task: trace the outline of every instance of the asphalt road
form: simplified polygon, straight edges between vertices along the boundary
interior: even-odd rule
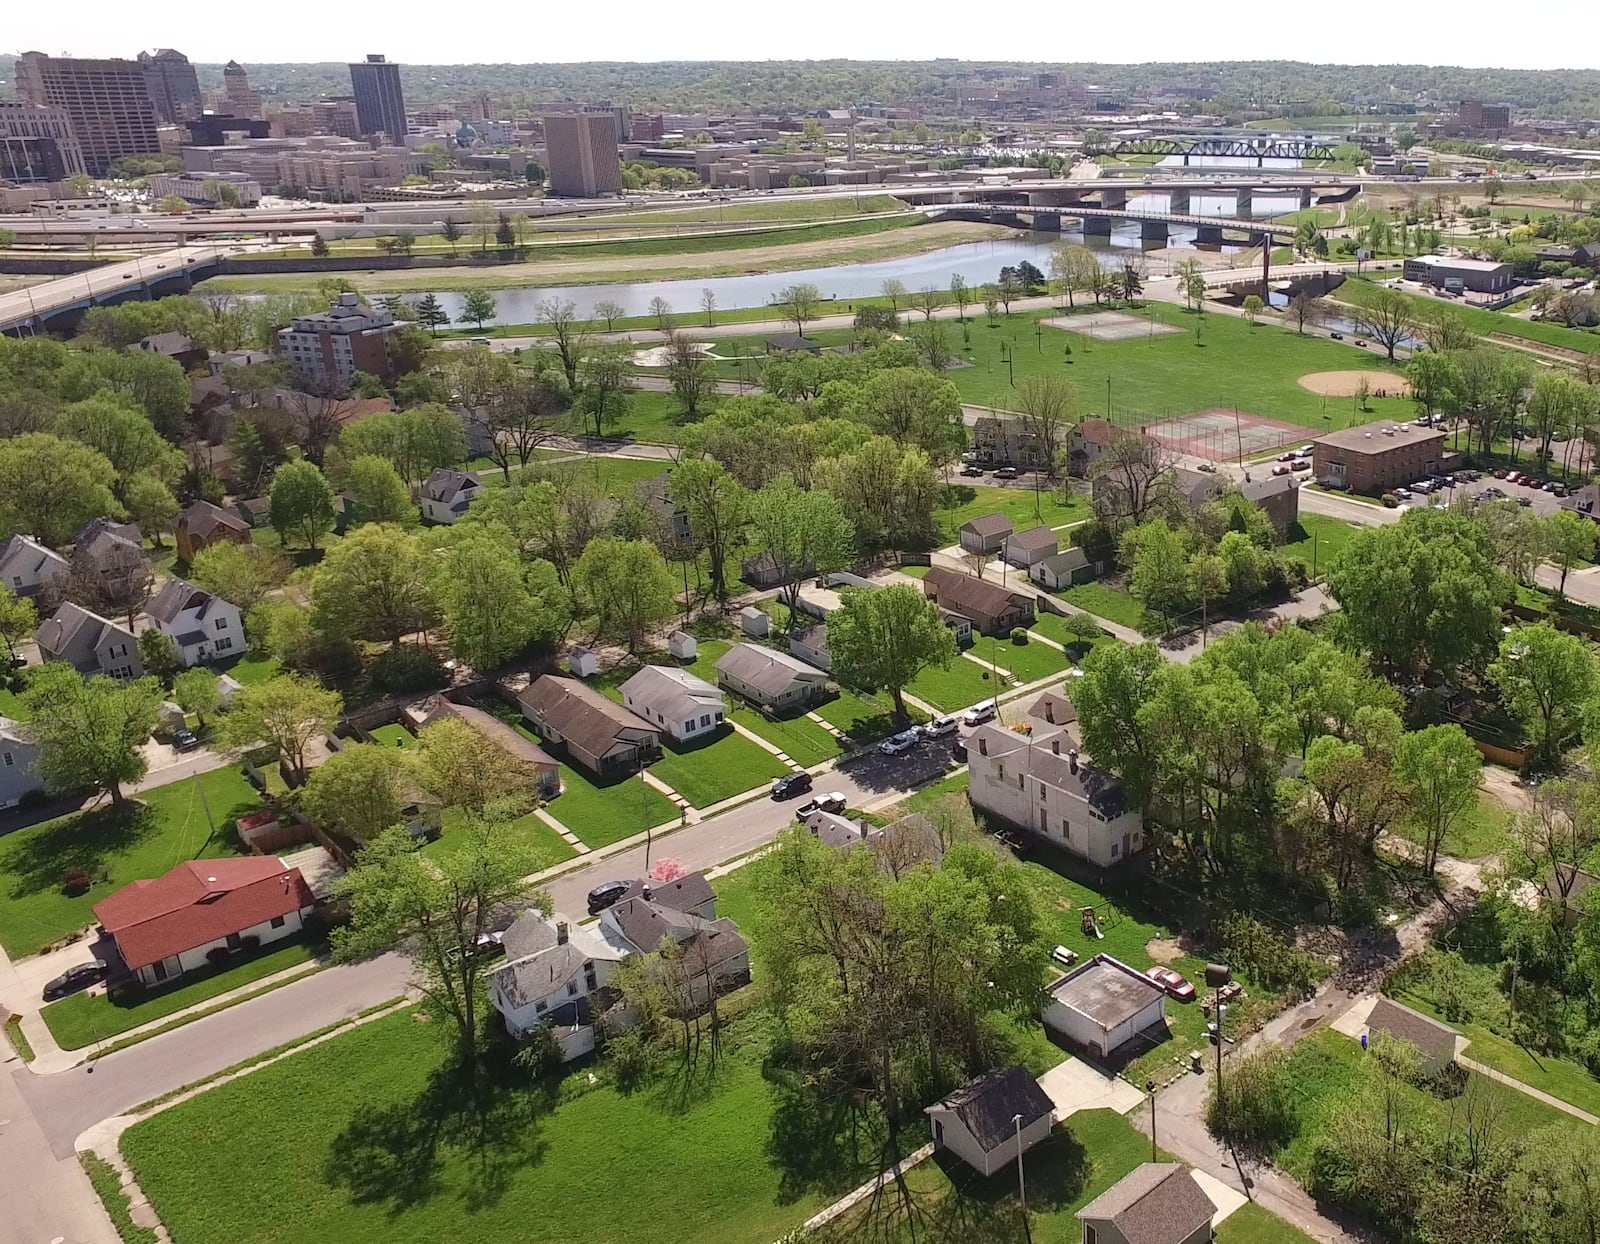
[[[385,954],[358,964],[324,971],[74,1070],[40,1077],[25,1069],[14,1070],[11,1076],[56,1158],[71,1158],[76,1138],[91,1125],[361,1011],[405,992],[410,974],[409,964],[397,954]],[[6,1160],[5,1133],[0,1131],[0,1188],[10,1182],[14,1167]],[[6,1219],[0,1216],[0,1240],[11,1241],[4,1227]]]

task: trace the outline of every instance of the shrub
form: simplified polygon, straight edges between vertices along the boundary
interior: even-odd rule
[[[1399,504],[1399,499],[1393,492],[1385,492],[1381,498],[1382,504],[1387,508],[1397,508]]]
[[[381,655],[372,665],[369,676],[374,686],[387,692],[406,692],[437,688],[447,683],[447,675],[438,657],[430,649],[409,645],[396,645]]]
[[[81,869],[70,869],[65,872],[63,880],[64,889],[68,897],[77,897],[87,892],[92,886],[92,877],[88,871]]]
[[[536,1077],[540,1077],[559,1067],[563,1060],[563,1050],[548,1025],[539,1024],[528,1035],[518,1048],[513,1058],[514,1065]]]
[[[1309,993],[1326,971],[1325,966],[1311,956],[1291,945],[1263,923],[1247,915],[1234,915],[1224,922],[1221,931],[1223,945],[1231,963],[1260,987],[1275,992]]]
[[[612,1069],[618,1090],[626,1095],[643,1084],[650,1071],[652,1051],[649,1044],[638,1029],[629,1029],[608,1041],[605,1052]]]
[[[1258,1158],[1270,1156],[1292,1140],[1298,1128],[1293,1107],[1292,1081],[1287,1050],[1275,1045],[1233,1060],[1218,1084],[1214,1083],[1206,1108],[1206,1125],[1212,1135]]]
[[[1094,619],[1084,614],[1069,614],[1059,619],[1061,626],[1066,634],[1076,640],[1091,642],[1102,638],[1106,633]]]
[[[1015,645],[1024,646],[1029,643],[1030,637],[1025,628],[1018,627],[1011,630],[1010,637],[1011,642]]]
[[[210,948],[206,953],[206,960],[214,966],[220,966],[228,962],[231,956],[230,950],[224,946]]]

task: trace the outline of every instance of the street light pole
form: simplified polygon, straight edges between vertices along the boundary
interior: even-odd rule
[[[1021,1136],[1021,1117],[1020,1113],[1013,1116],[1016,1139],[1019,1189],[1019,1199],[1021,1204],[1023,1221],[1027,1223],[1027,1212],[1025,1190],[1022,1143]]]
[[[1216,1091],[1220,1109],[1225,1116],[1226,1112],[1225,1101],[1223,1097],[1222,1066],[1222,1049],[1227,1008],[1225,1003],[1219,1003],[1217,1009],[1217,1032],[1216,1036],[1217,1056],[1216,1060],[1217,1072],[1217,1080]]]
[[[1156,1117],[1156,1086],[1153,1079],[1147,1079],[1146,1088],[1150,1100],[1151,1116],[1151,1162],[1157,1162]]]

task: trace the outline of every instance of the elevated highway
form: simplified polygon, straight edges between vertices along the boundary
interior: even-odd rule
[[[1145,241],[1164,241],[1173,227],[1195,229],[1200,244],[1221,244],[1225,233],[1246,235],[1249,245],[1259,245],[1264,238],[1276,243],[1292,243],[1296,231],[1293,225],[1275,224],[1268,220],[1194,215],[1180,212],[1153,212],[1091,206],[1076,206],[1057,209],[995,204],[964,204],[931,207],[927,214],[930,218],[980,221],[1021,227],[1026,216],[1033,230],[1041,232],[1060,232],[1063,220],[1079,220],[1086,236],[1109,236],[1115,222],[1138,222]]]
[[[0,294],[0,332],[22,336],[39,331],[49,319],[102,304],[163,296],[184,291],[216,269],[225,249],[214,246],[197,246],[145,256],[56,279],[13,292]]]

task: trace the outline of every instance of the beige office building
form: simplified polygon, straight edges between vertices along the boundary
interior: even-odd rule
[[[15,75],[17,95],[22,102],[59,108],[67,113],[88,174],[103,177],[112,163],[121,157],[159,153],[155,108],[147,82],[145,67],[136,60],[107,59],[95,60],[50,57],[38,52],[25,52],[16,61]]]
[[[43,140],[53,143],[66,175],[86,173],[84,160],[66,110],[59,107],[40,106],[26,103],[0,103],[0,146],[8,140],[20,141]]]
[[[548,193],[558,196],[587,197],[621,193],[622,187],[616,114],[610,111],[550,114],[543,116],[545,138]]]

